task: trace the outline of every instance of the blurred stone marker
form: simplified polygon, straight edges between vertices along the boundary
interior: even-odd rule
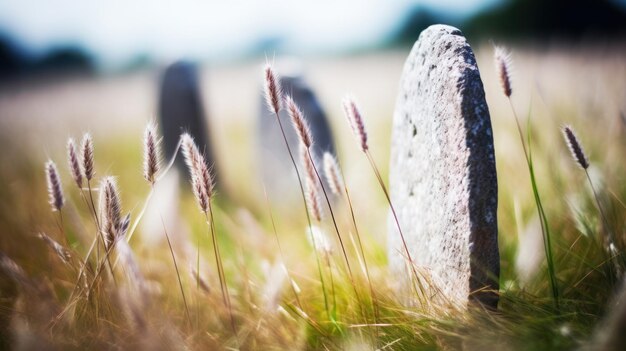
[[[300,195],[296,175],[275,116],[268,108],[265,100],[261,97],[258,126],[259,160],[263,181],[273,202],[289,205],[291,201],[297,200]],[[334,154],[335,150],[333,138],[329,123],[326,116],[313,91],[299,73],[280,75],[280,83],[285,96],[290,95],[302,111],[310,126],[314,142],[312,148],[312,153],[316,164],[321,171],[323,153],[328,151]],[[279,114],[287,139],[295,160],[299,168],[299,140],[286,110],[282,109]],[[283,65],[276,65],[280,68]]]
[[[212,166],[215,159],[211,145],[208,141],[209,130],[202,99],[199,79],[198,68],[193,62],[178,61],[168,66],[164,72],[161,83],[158,109],[159,113],[159,124],[163,133],[163,145],[165,160],[169,162],[178,144],[180,135],[184,132],[188,132],[195,140],[200,150],[204,152],[208,165]],[[176,157],[176,164],[181,174],[188,174],[182,157]]]
[[[460,30],[446,25],[433,25],[423,31],[411,51],[403,69],[393,121],[390,174],[391,197],[410,252],[416,266],[429,272],[433,297],[465,306],[469,300],[477,301],[490,308],[496,308],[499,271],[499,257],[497,237],[497,183],[491,122],[481,79],[473,52]],[[410,275],[406,274],[407,262],[395,222],[389,221],[389,259],[392,270],[405,279],[404,288],[408,286]]]

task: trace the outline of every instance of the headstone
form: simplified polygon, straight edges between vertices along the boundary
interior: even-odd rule
[[[398,215],[411,257],[418,268],[429,273],[433,295],[466,306],[468,299],[481,302],[484,306],[496,308],[499,271],[499,256],[497,238],[497,182],[491,121],[481,79],[473,52],[460,30],[446,25],[433,25],[422,32],[409,55],[403,70],[393,121],[390,174],[391,198]],[[392,270],[406,272],[407,260],[394,220],[389,222],[389,259]],[[405,274],[398,277],[405,278],[407,283],[410,276]]]
[[[261,93],[260,109],[258,125],[259,138],[260,166],[263,181],[268,190],[273,202],[279,201],[289,205],[292,200],[298,200],[299,194],[297,180],[293,166],[286,148],[283,137],[275,116],[269,109]],[[314,93],[300,74],[280,76],[280,84],[285,95],[290,95],[299,107],[309,124],[313,138],[312,154],[318,167],[322,167],[322,161],[323,153],[328,151],[334,154],[335,149],[331,130],[326,116]],[[299,154],[299,140],[286,110],[282,109],[279,114],[288,142],[298,167],[300,167]]]
[[[200,150],[204,152],[208,164],[213,166],[214,156],[211,145],[208,141],[209,130],[202,99],[197,66],[192,62],[178,61],[167,67],[163,75],[160,88],[159,105],[159,120],[163,135],[163,143],[164,155],[168,161],[174,153],[181,134],[186,131],[193,137]],[[188,174],[182,157],[177,157],[176,164],[182,174]]]

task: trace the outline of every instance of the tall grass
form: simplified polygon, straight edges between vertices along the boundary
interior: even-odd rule
[[[370,151],[363,120],[350,119],[355,127],[359,149],[364,152],[379,188],[354,187],[354,172],[343,173],[333,155],[324,156],[323,165],[310,150],[315,141],[308,131],[306,116],[279,92],[277,76],[265,69],[269,109],[284,133],[279,110],[289,109],[302,146],[299,165],[283,137],[300,184],[304,210],[293,218],[276,211],[267,197],[262,211],[241,217],[236,204],[216,194],[210,168],[190,137],[183,136],[174,157],[186,157],[192,179],[181,204],[181,218],[193,236],[181,235],[186,226],[173,226],[161,215],[164,242],[151,247],[140,238],[129,240],[144,219],[145,208],[174,160],[162,168],[157,127],[149,124],[142,138],[98,144],[98,158],[94,153],[94,141],[88,133],[79,148],[72,140],[67,143],[67,171],[59,170],[51,163],[42,164],[16,149],[19,143],[7,143],[6,150],[11,167],[0,167],[0,182],[11,186],[0,191],[0,226],[6,230],[0,240],[1,346],[31,349],[330,349],[430,350],[435,349],[569,349],[596,345],[595,331],[604,315],[615,309],[611,297],[620,284],[623,267],[626,187],[621,180],[624,153],[623,130],[610,137],[594,126],[583,128],[586,151],[571,128],[565,130],[565,139],[583,172],[574,172],[564,144],[558,139],[559,129],[547,120],[529,119],[525,134],[514,110],[514,120],[525,154],[524,171],[531,177],[531,190],[515,183],[520,169],[514,157],[499,158],[501,193],[500,223],[502,270],[499,311],[495,313],[471,305],[466,311],[436,304],[419,290],[424,278],[419,276],[405,244],[413,287],[421,296],[421,305],[406,307],[390,286],[397,280],[385,268],[384,248],[375,237],[382,237],[375,222],[388,207],[395,212],[384,181],[384,169],[379,169]],[[511,264],[520,246],[507,235],[515,226],[507,206],[520,198],[520,221],[532,211],[538,211],[548,270],[539,270],[523,283]],[[514,87],[510,81],[502,87],[509,98]],[[594,164],[602,170],[600,177],[589,171]],[[604,153],[608,142],[617,146],[612,153]],[[507,128],[494,128],[496,133],[508,137]],[[114,169],[122,174],[114,179],[106,174]],[[381,191],[385,197],[373,207],[372,203]],[[580,183],[586,181],[590,192],[580,191]],[[203,258],[212,256],[214,263],[205,265]],[[352,157],[341,164],[351,168]],[[175,250],[180,246],[190,248],[190,252]],[[45,202],[45,182],[50,202]]]

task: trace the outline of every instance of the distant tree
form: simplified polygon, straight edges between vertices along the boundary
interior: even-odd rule
[[[37,71],[43,71],[47,72],[62,71],[85,72],[92,72],[94,69],[94,64],[90,56],[83,50],[74,46],[61,46],[53,49],[40,59],[34,63],[33,69]]]
[[[15,42],[5,35],[0,35],[0,79],[18,75],[23,72],[27,65],[27,58]]]
[[[472,36],[527,38],[543,39],[549,37],[556,37],[568,39],[578,39],[584,36],[623,37],[626,33],[626,10],[614,1],[606,0],[510,0],[499,6],[491,8],[469,20],[464,26],[464,32]]]
[[[408,11],[395,33],[391,37],[390,42],[393,44],[398,44],[402,45],[414,43],[417,39],[422,31],[431,25],[441,23],[450,24],[454,25],[446,17],[422,6],[415,6]]]

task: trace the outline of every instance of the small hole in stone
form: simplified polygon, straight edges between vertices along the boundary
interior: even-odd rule
[[[417,130],[415,125],[413,125],[412,134],[413,137],[415,137],[417,133]]]

